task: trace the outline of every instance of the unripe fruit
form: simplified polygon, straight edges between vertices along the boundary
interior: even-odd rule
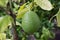
[[[37,31],[40,27],[40,21],[38,16],[35,12],[31,11],[27,11],[29,12],[25,13],[22,19],[22,27],[25,32],[31,34]]]

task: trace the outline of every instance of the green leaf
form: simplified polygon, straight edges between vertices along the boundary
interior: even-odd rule
[[[18,12],[17,17],[17,19],[22,18],[22,16],[29,10],[27,8],[23,9],[23,10]]]
[[[43,27],[42,31],[42,35],[41,38],[45,38],[46,39],[51,38],[52,40],[55,36],[55,34],[51,32],[48,28]]]
[[[39,38],[40,36],[38,32],[35,33],[36,38]]]
[[[29,3],[27,6],[26,3],[22,5],[19,9],[17,15],[17,19],[22,18],[25,13],[31,9],[32,9],[32,7],[33,3]]]
[[[22,26],[21,23],[20,24],[17,20],[16,22],[16,25]]]
[[[0,33],[0,40],[6,40],[6,34],[4,33]]]
[[[0,17],[0,22],[3,18],[4,17]]]
[[[25,8],[26,4],[26,3],[22,5],[19,9],[17,15],[17,19],[22,18],[22,17],[25,13],[27,10],[27,8]]]
[[[22,40],[25,40],[25,37],[23,37]]]
[[[42,9],[50,11],[53,7],[49,0],[35,0],[33,1],[37,3],[36,4],[42,8]]]
[[[8,40],[12,40],[10,39],[5,39]]]
[[[4,16],[0,22],[0,32],[4,32],[11,22],[13,21],[12,17],[11,17],[7,15],[5,16]]]
[[[57,24],[60,28],[60,8],[59,10],[56,17],[57,19]]]
[[[8,2],[8,0],[0,0],[0,6],[2,7],[6,7],[6,6]]]

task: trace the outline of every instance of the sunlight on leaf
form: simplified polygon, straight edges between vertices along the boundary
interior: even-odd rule
[[[21,6],[20,7],[18,11],[20,14],[20,11],[24,9],[26,5],[26,3]]]
[[[56,17],[57,17],[57,24],[60,28],[60,8],[59,10]]]
[[[25,7],[22,11],[18,12],[17,17],[17,19],[22,18],[22,16],[29,10],[26,8]]]
[[[27,10],[26,11],[25,5],[26,7],[26,3],[21,6],[20,7],[17,14],[17,18],[21,18]]]
[[[17,20],[16,22],[16,25],[22,26],[21,23],[20,24]]]
[[[2,20],[0,22],[0,32],[4,32],[5,30],[13,20],[10,16],[6,15],[7,16],[4,16]]]
[[[4,33],[0,33],[0,40],[6,40],[6,34]]]
[[[8,0],[0,0],[0,6],[5,7],[6,7],[6,6],[8,2]]]
[[[19,9],[17,15],[17,19],[22,18],[25,13],[31,9],[32,9],[33,5],[33,3],[29,3],[27,6],[26,3],[22,5]]]
[[[53,7],[49,0],[35,0],[33,1],[37,3],[36,4],[40,6],[42,9],[50,11]]]
[[[12,40],[10,39],[5,39],[8,40]]]
[[[0,17],[0,22],[3,18],[4,17]]]

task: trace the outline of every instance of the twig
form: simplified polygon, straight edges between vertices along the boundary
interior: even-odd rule
[[[9,5],[10,5],[9,9],[10,7],[9,13],[10,11],[10,16],[12,17],[14,21],[12,23],[12,30],[13,40],[18,40],[18,35],[16,31],[16,16],[13,12],[12,5],[12,0],[9,0]]]

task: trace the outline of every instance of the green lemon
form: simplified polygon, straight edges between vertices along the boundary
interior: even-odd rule
[[[36,32],[40,27],[40,20],[38,16],[35,12],[31,11],[27,11],[29,12],[25,13],[22,19],[22,27],[25,32],[30,34]]]

